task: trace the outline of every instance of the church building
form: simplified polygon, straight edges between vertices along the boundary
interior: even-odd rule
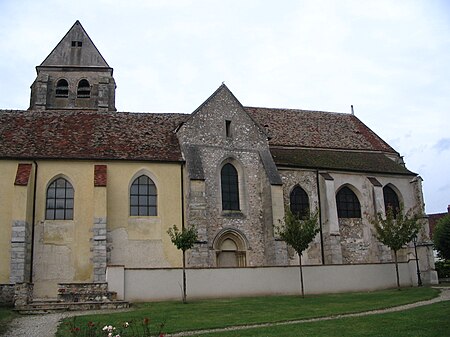
[[[187,256],[187,267],[236,268],[299,265],[298,256],[278,237],[276,229],[284,217],[286,207],[300,215],[318,209],[320,232],[301,257],[305,265],[374,264],[394,261],[392,251],[378,241],[370,218],[392,206],[425,213],[420,176],[406,168],[401,155],[352,114],[329,112],[243,106],[226,85],[222,85],[197,108],[189,114],[118,112],[115,106],[115,82],[112,69],[96,48],[78,20],[42,63],[36,67],[37,75],[31,87],[30,108],[25,111],[0,110],[0,276],[0,284],[33,283],[35,298],[56,297],[58,282],[90,283],[105,282],[108,265],[121,265],[127,268],[177,268],[181,266],[181,254],[171,242],[167,232],[170,227],[196,226],[199,239]],[[420,269],[424,283],[433,282],[434,269],[427,219],[423,219],[423,227],[417,240]],[[413,249],[406,245],[398,256],[404,262]]]

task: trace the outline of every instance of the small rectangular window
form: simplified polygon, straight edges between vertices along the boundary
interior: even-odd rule
[[[82,41],[71,41],[71,46],[74,47],[82,47]]]
[[[226,137],[229,138],[231,137],[231,120],[226,120],[225,123],[226,121],[226,126],[225,124],[226,130]]]

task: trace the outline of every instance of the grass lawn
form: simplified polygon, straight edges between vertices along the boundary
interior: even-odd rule
[[[6,332],[8,323],[18,316],[18,314],[13,311],[12,308],[8,307],[4,307],[0,306],[0,335],[1,335]]]
[[[132,311],[105,315],[93,315],[76,317],[76,325],[80,327],[86,327],[89,322],[94,322],[98,325],[109,325],[120,326],[125,322],[141,322],[145,318],[149,318],[153,324],[165,323],[164,332],[169,333],[180,331],[194,330],[270,322],[277,322],[358,312],[395,306],[432,298],[438,296],[439,290],[425,287],[421,288],[405,288],[400,291],[395,289],[374,292],[335,294],[308,296],[303,299],[298,296],[278,296],[222,299],[191,301],[187,305],[180,302],[160,302],[135,304]],[[68,325],[62,324],[56,336],[67,336]]]
[[[271,327],[265,328],[259,328],[221,333],[207,333],[207,337],[249,337],[254,336],[275,337],[287,337],[298,336],[307,337],[311,336],[318,337],[342,336],[351,337],[368,337],[391,336],[404,337],[402,336],[415,337],[441,337],[450,335],[450,302],[446,301],[401,312],[359,317],[336,319],[337,320],[315,322]]]

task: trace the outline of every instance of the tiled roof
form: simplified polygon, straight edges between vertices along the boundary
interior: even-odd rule
[[[271,147],[271,153],[277,166],[296,167],[327,170],[336,170],[360,172],[377,173],[402,174],[407,175],[414,175],[416,174],[408,170],[402,165],[395,162],[382,153],[372,152],[344,151],[334,150],[312,149],[284,148]]]
[[[177,138],[174,131],[179,124],[186,119],[188,115],[178,114],[158,114],[142,113],[67,111],[50,111],[0,111],[0,158],[45,159],[107,159],[165,161],[181,161],[182,157]]]
[[[0,158],[43,159],[72,159],[178,161],[183,160],[178,140],[175,133],[176,128],[190,116],[186,114],[164,114],[142,113],[74,111],[0,111]],[[277,165],[370,172],[380,172],[400,174],[414,174],[402,166],[386,157],[382,152],[396,154],[398,153],[375,134],[354,116],[349,114],[332,113],[298,110],[243,107],[253,119],[267,129],[272,138],[269,143],[271,152]]]
[[[428,214],[429,226],[430,234],[430,238],[434,237],[433,236],[434,230],[438,221],[442,218],[448,215],[450,215],[450,204],[447,209],[447,213],[442,213]]]
[[[373,132],[356,117],[350,114],[289,109],[277,109],[265,108],[245,107],[245,109],[261,126],[265,127],[271,137],[269,144],[272,146],[285,146],[315,148],[344,149],[378,151],[395,153],[397,152]]]

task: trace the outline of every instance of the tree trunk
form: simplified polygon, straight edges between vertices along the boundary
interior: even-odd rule
[[[400,283],[399,276],[398,265],[397,256],[397,252],[398,251],[394,250],[394,259],[395,263],[396,275],[397,287],[399,291],[400,289]]]
[[[300,277],[301,291],[301,295],[303,299],[304,297],[304,291],[303,278],[302,267],[302,263],[301,259],[302,255],[300,253],[299,258],[299,265]]]
[[[185,252],[183,249],[183,291],[182,300],[185,305],[186,302],[186,280],[185,263]]]

